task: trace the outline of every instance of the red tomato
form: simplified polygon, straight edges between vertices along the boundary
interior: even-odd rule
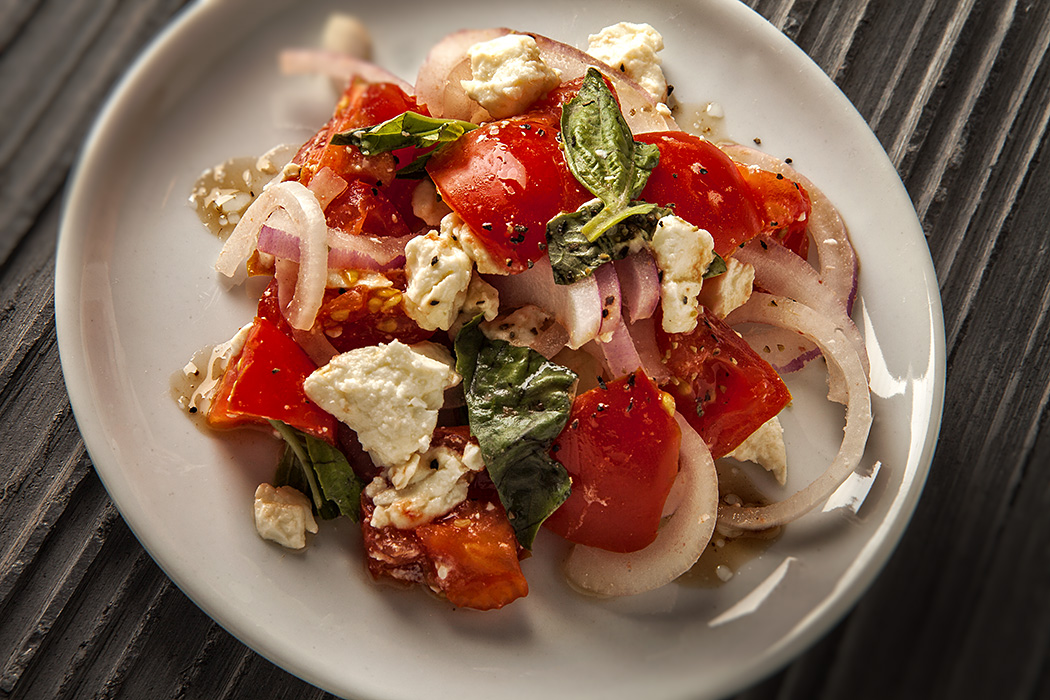
[[[789,391],[775,370],[738,335],[718,317],[701,307],[697,329],[688,333],[665,334],[657,323],[657,343],[667,366],[678,381],[668,385],[667,390],[675,397],[678,409],[705,441],[716,459],[728,454],[761,425],[779,413],[791,398]]]
[[[334,444],[336,435],[336,420],[307,398],[302,387],[304,379],[317,368],[300,347],[267,319],[257,317],[247,336],[242,352],[231,362],[223,376],[207,417],[208,424],[214,428],[232,428],[248,424],[267,424],[267,419],[278,420]]]
[[[360,180],[351,180],[346,189],[329,204],[324,213],[329,226],[337,228],[354,235],[365,235],[379,237],[399,237],[411,233],[399,210],[385,195],[386,190]]]
[[[332,345],[340,352],[387,342],[397,339],[407,344],[419,342],[430,338],[435,332],[422,329],[406,315],[400,301],[405,285],[404,271],[397,270],[386,273],[394,286],[378,289],[364,283],[356,284],[343,290],[327,289],[313,326],[321,330]],[[286,336],[293,337],[291,328],[281,313],[278,297],[276,280],[273,280],[260,297],[257,315],[274,323]]]
[[[456,606],[482,610],[497,609],[528,593],[528,586],[519,565],[521,550],[498,497],[492,488],[475,489],[472,485],[468,499],[445,516],[412,530],[402,530],[392,526],[376,529],[369,523],[374,507],[367,497],[362,498],[362,529],[369,570],[375,579],[399,583],[420,583],[443,595]],[[431,445],[462,451],[469,438],[469,427],[437,427]]]
[[[660,390],[641,370],[578,396],[574,401],[568,425],[552,445],[552,456],[563,464],[572,478],[572,489],[569,497],[544,523],[549,529],[573,542],[617,552],[637,551],[650,544],[656,537],[664,504],[678,471],[680,430]]]
[[[411,212],[411,193],[418,182],[395,179],[396,168],[412,161],[417,150],[410,147],[387,154],[365,157],[355,147],[331,145],[332,135],[353,129],[375,125],[408,111],[425,114],[426,110],[420,107],[395,84],[354,82],[348,88],[337,105],[333,117],[296,154],[292,161],[301,166],[299,181],[306,186],[317,171],[326,166],[350,183],[351,187],[330,204],[326,211],[329,224],[351,232],[373,235],[403,235],[420,227],[421,222]],[[382,214],[383,225],[376,227],[376,221],[359,221],[371,211]],[[397,221],[390,224],[391,213],[396,214]]]
[[[729,256],[738,245],[756,236],[762,228],[758,211],[750,195],[750,191],[734,162],[718,148],[704,139],[682,132],[669,131],[639,134],[635,136],[638,141],[657,145],[660,152],[659,164],[651,173],[639,199],[672,208],[675,214],[710,233],[714,239],[716,252],[723,257]]]
[[[428,163],[427,170],[444,200],[474,231],[493,258],[506,263],[510,272],[521,272],[545,254],[547,222],[561,212],[573,210],[592,197],[569,172],[557,140],[558,122],[548,115],[518,117],[490,123],[468,133],[433,157]]]
[[[546,114],[560,122],[562,111],[561,106],[571,99],[577,96],[584,80],[583,76],[563,82],[534,103],[528,110],[530,114]],[[610,91],[619,104],[615,89],[610,80],[603,75],[602,77]]]
[[[762,233],[770,236],[805,260],[808,256],[809,240],[806,231],[812,207],[808,194],[800,184],[781,175],[755,167],[750,167],[738,164],[738,169],[749,187],[760,213],[763,223]]]

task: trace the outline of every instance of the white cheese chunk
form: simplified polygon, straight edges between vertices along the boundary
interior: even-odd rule
[[[666,101],[668,93],[667,84],[661,65],[662,59],[656,54],[664,48],[663,37],[649,24],[636,24],[625,22],[603,28],[599,33],[589,36],[589,45],[587,53],[617,69],[636,82],[658,102]]]
[[[483,322],[478,327],[487,338],[502,340],[516,346],[529,346],[534,339],[551,324],[553,317],[539,307],[532,305],[526,305],[507,315]]]
[[[412,454],[429,448],[432,433],[436,425],[438,411],[443,405],[445,389],[456,385],[460,380],[448,351],[439,345],[427,342],[409,346],[395,340],[388,344],[360,348],[337,356],[307,377],[303,388],[309,398],[355,431],[362,446],[378,466],[385,467],[406,462]]]
[[[712,236],[705,230],[696,227],[677,216],[669,215],[659,220],[651,242],[651,247],[661,274],[661,293],[662,327],[665,332],[672,333],[690,332],[696,327],[698,315],[698,298],[703,282],[703,275],[714,258],[714,244]]]
[[[778,417],[774,417],[755,430],[749,437],[727,456],[736,460],[754,462],[773,474],[782,486],[786,481],[786,448],[783,438],[783,430]]]
[[[254,504],[254,520],[258,534],[264,539],[273,541],[289,549],[302,549],[306,544],[305,536],[307,531],[315,534],[319,529],[312,513],[311,503],[304,494],[289,486],[276,487],[264,482],[256,488]]]
[[[472,475],[485,467],[479,449],[474,443],[468,443],[462,454],[443,446],[415,454],[403,463],[387,469],[366,487],[365,494],[374,501],[375,508],[370,522],[373,527],[379,528],[391,525],[400,529],[412,529],[448,513],[465,500]]]
[[[560,83],[560,75],[542,60],[538,46],[532,37],[521,34],[510,34],[473,45],[467,52],[471,63],[472,79],[460,82],[469,97],[480,104],[496,119],[502,119],[519,113]]]
[[[498,290],[482,278],[475,272],[472,276],[465,300],[459,316],[450,329],[450,334],[458,333],[462,326],[474,319],[480,313],[487,322],[497,317],[499,308],[499,297]]]
[[[454,212],[441,219],[440,230],[442,234],[446,234],[461,247],[468,256],[474,261],[477,271],[483,274],[509,275],[509,269],[506,260],[499,260],[493,257],[471,228]]]
[[[705,280],[699,298],[700,303],[706,308],[721,318],[724,318],[735,309],[742,305],[750,298],[753,288],[755,273],[753,266],[747,263],[743,263],[732,257],[725,260],[727,268],[725,273]]]
[[[407,286],[403,296],[404,309],[408,316],[423,328],[429,330],[448,330],[458,315],[465,301],[474,263],[447,231],[433,232],[411,239],[405,247],[406,261]]]

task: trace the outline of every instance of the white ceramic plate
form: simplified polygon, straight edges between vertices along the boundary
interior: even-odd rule
[[[277,446],[257,434],[208,436],[191,425],[169,396],[169,376],[201,346],[227,339],[255,310],[250,290],[222,288],[211,267],[220,244],[203,230],[185,199],[199,171],[230,156],[260,153],[279,142],[301,143],[329,115],[333,101],[322,79],[280,77],[274,57],[278,47],[315,44],[329,3],[231,0],[201,3],[182,15],[146,52],[117,90],[89,138],[68,197],[57,262],[56,306],[61,354],[71,400],[92,459],[115,503],[145,547],[183,591],[232,633],[274,662],[333,693],[360,698],[536,698],[713,698],[738,690],[776,669],[819,637],[853,605],[881,567],[901,535],[922,488],[939,424],[944,364],[941,310],[931,261],[908,197],[876,139],[840,92],[801,51],[746,7],[732,0],[622,2],[543,0],[512,4],[453,1],[356,4],[353,8],[374,31],[378,62],[411,80],[429,45],[459,27],[506,25],[585,45],[587,34],[621,19],[650,22],[665,34],[665,67],[681,101],[723,105],[727,132],[743,142],[759,137],[765,151],[788,157],[839,205],[852,232],[863,268],[856,316],[871,353],[875,422],[863,466],[880,465],[875,480],[855,479],[859,499],[842,498],[794,525],[764,555],[739,567],[731,581],[715,590],[674,584],[634,599],[599,601],[570,592],[557,570],[564,546],[545,536],[524,566],[532,593],[498,613],[454,609],[420,591],[399,591],[371,584],[363,566],[359,536],[351,523],[326,524],[306,553],[289,553],[256,537],[250,506],[255,485],[270,476]],[[820,471],[836,450],[843,416],[819,398],[820,375],[808,371],[790,382],[796,398],[786,418],[794,490]]]

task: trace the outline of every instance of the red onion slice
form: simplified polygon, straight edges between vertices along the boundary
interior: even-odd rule
[[[248,208],[226,242],[215,265],[217,271],[230,278],[238,274],[246,260],[256,249],[261,230],[267,219],[277,211],[283,211],[291,222],[290,233],[298,238],[300,255],[295,292],[284,308],[284,315],[293,328],[307,330],[312,326],[323,297],[327,275],[327,244],[328,228],[321,208],[314,194],[300,183],[293,181],[270,184]]]
[[[680,489],[681,501],[671,517],[661,528],[655,541],[640,551],[622,554],[579,545],[573,547],[566,562],[565,573],[569,582],[582,591],[601,596],[619,596],[634,595],[653,590],[673,581],[690,569],[704,551],[714,532],[719,496],[715,464],[705,443],[681,415],[674,416],[682,432],[678,476],[672,490]]]
[[[623,305],[627,308],[626,318],[632,322],[651,317],[656,310],[660,297],[659,271],[654,258],[647,246],[639,251],[613,263],[619,281]]]
[[[609,335],[617,328],[622,325],[621,296],[619,281],[615,269],[611,266],[607,264],[598,267],[593,274],[598,287],[601,320],[599,328],[599,336],[603,337]]]
[[[413,86],[394,74],[372,63],[345,53],[315,49],[288,49],[281,52],[279,56],[280,71],[287,75],[315,74],[327,76],[348,85],[355,77],[370,83],[392,83],[396,85],[408,95],[413,95]]]
[[[568,347],[577,349],[598,335],[601,322],[601,299],[597,282],[593,276],[589,276],[569,285],[559,285],[554,282],[549,259],[544,257],[534,263],[533,267],[515,275],[488,275],[483,278],[499,291],[500,308],[511,309],[532,304],[550,313],[569,333]]]
[[[469,59],[467,55],[469,48],[475,44],[508,34],[512,31],[503,27],[477,30],[461,30],[448,35],[432,47],[420,68],[416,80],[416,94],[418,102],[427,108],[432,116],[470,120],[481,106],[468,98],[459,81],[471,78]]]
[[[329,204],[349,187],[347,181],[338,175],[330,167],[325,166],[315,173],[310,180],[308,187],[314,194],[322,210],[326,210]]]
[[[657,131],[680,130],[669,111],[663,113],[658,107],[660,103],[635,81],[629,78],[620,71],[577,48],[541,35],[530,33],[537,43],[543,60],[548,66],[559,71],[563,82],[584,76],[589,67],[595,67],[613,84],[625,119],[634,134]]]
[[[405,262],[405,245],[417,235],[411,234],[398,237],[373,237],[361,235],[351,235],[337,229],[329,229],[328,236],[329,253],[328,265],[331,269],[342,270],[354,269],[384,271],[402,267]]]
[[[857,290],[858,263],[843,220],[826,195],[811,181],[782,160],[753,148],[737,144],[720,144],[720,148],[736,161],[746,165],[754,165],[766,170],[778,173],[801,184],[806,190],[811,200],[812,210],[806,230],[815,245],[822,280],[846,306],[847,314],[851,314]]]
[[[671,373],[662,360],[662,356],[656,338],[656,324],[654,319],[648,318],[627,325],[634,345],[647,375],[660,386],[671,380]]]
[[[822,280],[814,268],[785,247],[771,240],[762,239],[749,242],[734,253],[736,260],[752,265],[755,270],[755,283],[771,294],[792,299],[812,308],[820,314],[834,322],[856,349],[866,377],[869,370],[868,360],[864,341],[857,327],[847,314],[844,300],[840,299]],[[797,334],[787,332],[782,339],[767,337],[762,340],[763,344],[756,349],[760,355],[766,356],[765,347],[771,343],[785,344],[789,349],[799,346]],[[803,344],[803,350],[784,366],[785,370],[799,368],[814,355],[809,344]],[[841,403],[845,402],[846,396],[840,374],[833,372],[832,399]],[[735,323],[734,311],[727,319],[731,325]]]
[[[602,340],[601,336],[594,341],[597,359],[602,362],[609,375],[614,378],[623,376],[643,367],[643,362],[634,344],[633,339],[625,323],[620,323],[614,329],[607,340]]]
[[[856,348],[836,323],[809,307],[789,299],[756,292],[747,303],[734,312],[739,322],[766,324],[796,331],[806,336],[819,346],[830,366],[837,366],[843,375],[847,393],[845,426],[843,440],[837,454],[825,472],[811,483],[785,500],[759,507],[720,506],[719,511],[719,529],[731,534],[744,530],[762,530],[786,524],[801,517],[827,499],[858,465],[862,457],[872,421],[871,403],[866,374]]]

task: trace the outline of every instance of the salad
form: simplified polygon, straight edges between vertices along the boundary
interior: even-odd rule
[[[541,527],[573,543],[563,570],[575,589],[599,596],[632,595],[670,584],[725,539],[774,531],[821,504],[859,464],[872,420],[864,339],[850,318],[859,268],[843,222],[827,198],[793,167],[754,148],[711,140],[680,128],[658,53],[663,39],[650,25],[619,23],[592,35],[586,52],[543,36],[500,28],[455,32],[432,48],[413,85],[367,61],[367,31],[351,18],[335,18],[325,35],[338,49],[284,51],[284,70],[328,74],[341,86],[333,116],[308,142],[206,170],[191,196],[203,221],[225,240],[215,270],[238,283],[251,275],[267,281],[255,315],[227,341],[196,355],[183,369],[179,405],[214,429],[261,428],[285,444],[273,478],[256,489],[253,520],[261,537],[292,549],[305,548],[321,520],[345,517],[360,523],[367,567],[375,581],[425,587],[459,607],[495,610],[529,593],[520,562],[534,551]],[[778,415],[792,400],[782,377],[820,357],[827,362],[830,400],[846,405],[842,446],[824,473],[804,489],[773,502],[746,502],[718,473],[730,461],[753,461],[786,483],[786,451]]]

